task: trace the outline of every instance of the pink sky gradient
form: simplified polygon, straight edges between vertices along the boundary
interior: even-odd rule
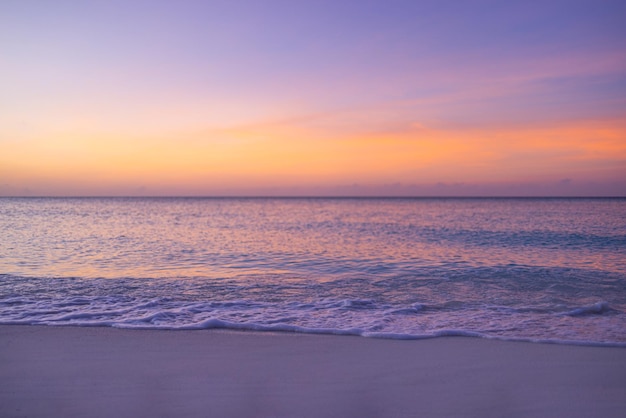
[[[625,5],[614,1],[492,2],[282,2],[165,1],[55,2],[8,0],[0,5],[0,81],[0,196],[41,195],[519,195],[626,195],[626,54],[623,48]]]

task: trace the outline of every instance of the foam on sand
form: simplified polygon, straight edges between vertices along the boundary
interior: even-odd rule
[[[515,342],[461,337],[447,337],[410,341],[342,336],[213,330],[180,331],[134,330],[99,327],[12,326],[0,326],[0,416],[43,416],[140,417],[144,416],[237,417],[450,417],[528,416],[537,417],[621,417],[626,409],[626,349],[615,347],[593,347]]]

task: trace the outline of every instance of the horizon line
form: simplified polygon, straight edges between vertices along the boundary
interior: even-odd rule
[[[153,199],[157,199],[161,198],[168,199],[251,199],[625,199],[626,195],[608,195],[604,196],[592,195],[508,195],[503,196],[497,195],[425,195],[421,196],[409,195],[184,195],[27,195],[5,196],[0,196],[0,198],[57,198],[61,199],[78,198],[94,199],[101,198],[138,199],[142,198]]]

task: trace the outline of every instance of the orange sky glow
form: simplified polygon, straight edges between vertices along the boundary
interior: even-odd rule
[[[88,5],[57,12],[30,9],[8,1],[0,12],[0,21],[8,21],[0,45],[12,60],[0,70],[4,94],[0,101],[0,196],[168,195],[626,195],[626,55],[619,46],[618,26],[611,23],[609,7],[587,27],[577,27],[575,10],[553,23],[540,14],[506,14],[517,33],[495,23],[500,16],[485,14],[468,15],[469,27],[452,25],[458,18],[434,6],[430,20],[455,26],[443,35],[435,24],[416,30],[402,13],[418,13],[405,4],[378,17],[369,14],[356,17],[331,5],[244,12],[210,2],[191,11],[175,11],[174,4],[157,2],[149,17],[144,16],[140,1],[132,6],[118,3],[104,10]],[[296,25],[266,30],[271,22],[307,18],[318,23],[303,33]],[[204,26],[192,17],[195,13],[210,15],[214,7],[221,25]],[[175,33],[156,50],[151,42],[162,36],[160,23]],[[469,23],[493,25],[493,34],[476,34]],[[465,34],[470,39],[464,49],[454,46]],[[587,47],[575,43],[578,36],[588,39]],[[261,30],[260,40],[244,23]],[[118,28],[109,35],[103,29],[114,23]],[[341,28],[346,37],[331,38]],[[121,9],[128,20],[116,20]]]

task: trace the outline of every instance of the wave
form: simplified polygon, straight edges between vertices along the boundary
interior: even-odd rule
[[[195,330],[218,329],[265,332],[282,332],[314,334],[350,335],[364,337],[405,340],[459,336],[502,340],[565,344],[626,347],[622,337],[623,323],[620,311],[612,308],[604,301],[563,312],[555,309],[512,309],[504,307],[468,305],[455,300],[435,306],[418,303],[401,306],[382,304],[370,299],[321,300],[314,302],[290,302],[286,304],[247,300],[200,302],[181,302],[169,298],[143,299],[80,296],[49,300],[39,300],[20,297],[10,297],[0,300],[0,325],[30,325],[108,327],[135,329],[176,330]],[[602,324],[605,337],[589,334],[577,334],[561,329],[563,315],[577,321],[587,321],[605,317],[609,321]],[[549,321],[539,327],[537,320]],[[525,326],[533,322],[531,329]]]
[[[569,311],[564,314],[565,315],[574,317],[592,315],[600,315],[609,313],[613,313],[617,312],[616,310],[611,308],[608,302],[602,301],[591,305],[578,308]]]

